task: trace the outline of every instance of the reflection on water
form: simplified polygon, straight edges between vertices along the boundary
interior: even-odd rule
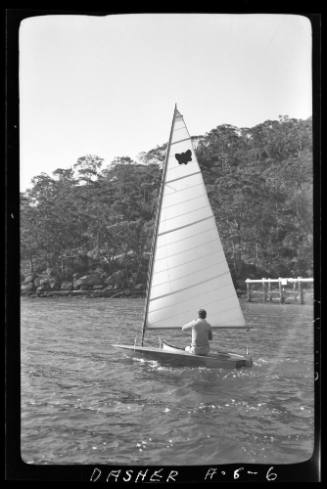
[[[139,333],[143,310],[143,299],[111,299],[61,298],[57,299],[23,299],[21,309],[22,362],[21,366],[22,396],[22,456],[25,462],[43,464],[137,464],[184,465],[238,463],[295,463],[309,459],[313,449],[313,314],[311,305],[242,304],[248,322],[253,328],[249,333],[229,330],[215,331],[213,348],[245,353],[247,346],[255,362],[251,369],[231,370],[163,367],[152,361],[134,360],[123,352],[112,347],[112,343],[132,344]],[[189,339],[178,332],[164,332],[166,339],[183,346]],[[147,332],[146,343],[158,346],[159,332]]]

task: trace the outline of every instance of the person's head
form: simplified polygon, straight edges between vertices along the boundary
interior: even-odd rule
[[[201,308],[198,312],[199,318],[204,319],[205,319],[207,314],[206,312],[207,311]]]

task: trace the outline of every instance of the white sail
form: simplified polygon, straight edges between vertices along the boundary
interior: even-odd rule
[[[175,109],[165,168],[161,202],[148,295],[148,299],[145,323],[145,328],[178,328],[195,317],[200,307],[207,310],[207,319],[213,327],[244,327],[245,321],[234,287],[218,233],[214,215],[209,201],[199,165],[193,148],[191,139],[181,114]]]

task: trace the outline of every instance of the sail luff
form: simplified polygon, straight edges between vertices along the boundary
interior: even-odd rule
[[[157,235],[160,219],[162,199],[163,197],[163,191],[167,169],[168,162],[170,153],[171,143],[177,110],[177,104],[175,103],[174,111],[171,125],[169,139],[167,147],[166,155],[163,168],[162,175],[159,198],[157,206],[157,210],[155,222],[155,229],[154,231],[151,249],[150,264],[148,276],[146,295],[146,300],[144,314],[143,324],[142,329],[141,346],[143,346],[148,312],[149,306],[149,296],[151,288],[153,267],[156,246],[157,240]]]

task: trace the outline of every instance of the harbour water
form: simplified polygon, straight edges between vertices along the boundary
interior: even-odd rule
[[[203,368],[175,368],[163,367],[152,361],[133,360],[123,352],[112,347],[113,343],[133,344],[140,331],[144,303],[142,299],[94,299],[80,298],[23,298],[21,305],[21,455],[27,464],[45,464],[201,465],[235,463],[293,463],[306,461],[312,456],[314,432],[313,306],[241,303],[245,316],[252,329],[248,332],[237,330],[215,330],[212,348],[245,353],[247,346],[253,358],[253,367],[239,370],[219,370]],[[179,331],[148,331],[145,344],[158,346],[158,335],[179,345],[188,345],[189,337]]]

